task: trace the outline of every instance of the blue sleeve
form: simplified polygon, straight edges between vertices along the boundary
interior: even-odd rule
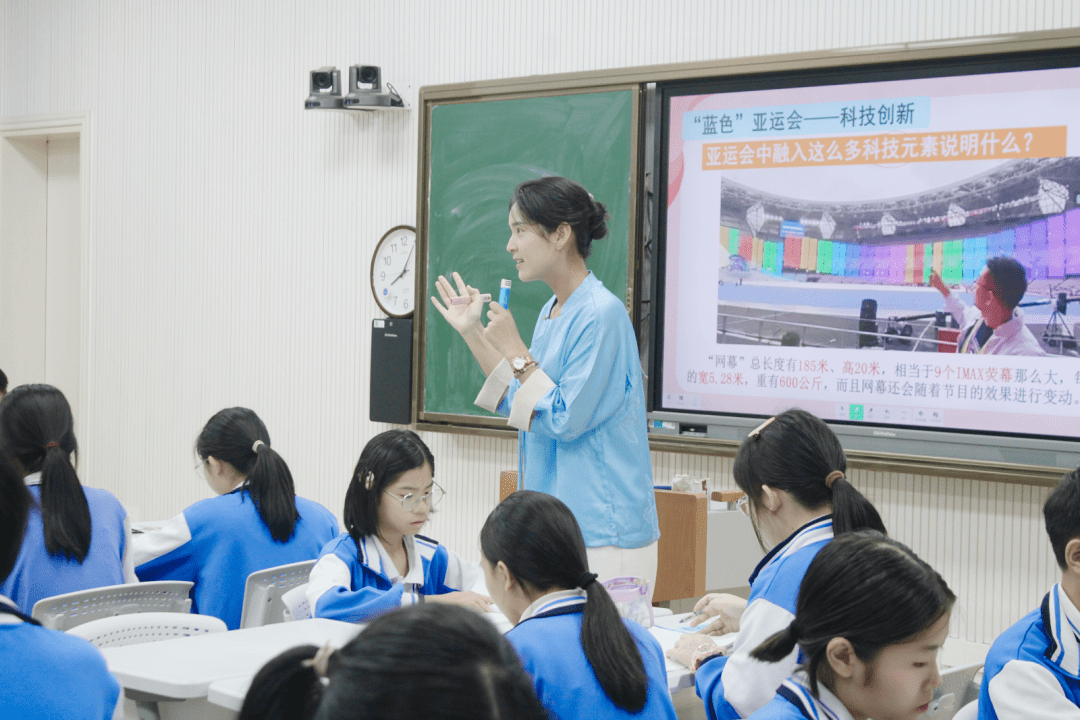
[[[741,717],[738,713],[725,699],[722,681],[722,673],[729,657],[716,657],[706,661],[699,666],[695,674],[695,685],[698,696],[703,700],[708,720],[734,720]]]
[[[362,587],[355,591],[339,586],[332,588],[321,595],[315,607],[314,617],[326,618],[346,622],[364,622],[401,607],[404,593],[403,586],[399,584],[388,590],[381,590],[371,587]]]
[[[594,313],[587,317],[583,314],[567,331],[564,360],[557,377],[550,377],[555,384],[536,404],[529,432],[565,441],[571,441],[592,430],[624,408],[628,383],[622,350],[624,343],[623,330],[632,330],[626,318],[606,317]]]

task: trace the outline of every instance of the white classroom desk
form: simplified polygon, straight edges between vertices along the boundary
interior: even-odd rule
[[[265,663],[285,650],[303,644],[322,646],[328,642],[335,648],[343,646],[359,632],[358,625],[325,619],[312,619],[299,621],[112,648],[101,649],[110,671],[117,677],[124,689],[145,692],[171,700],[183,701],[207,697],[209,686],[215,681],[237,677],[251,678]]]
[[[213,681],[209,686],[206,696],[209,703],[237,713],[241,707],[255,672],[248,675]],[[670,615],[656,618],[659,624],[650,629],[650,633],[657,639],[665,650],[673,646],[679,636],[693,630],[677,622],[691,613],[679,615]],[[673,694],[693,685],[694,675],[686,666],[669,658],[665,658],[668,676],[669,693]],[[504,632],[510,628],[509,622],[501,614],[491,613],[488,617]],[[713,639],[720,644],[733,641],[735,635],[731,634]]]

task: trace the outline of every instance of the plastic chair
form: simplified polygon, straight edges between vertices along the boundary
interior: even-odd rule
[[[978,715],[978,701],[976,700],[965,705],[953,716],[953,720],[975,720]]]
[[[312,617],[311,609],[306,594],[308,583],[306,583],[290,590],[282,595],[282,601],[285,607],[283,614],[283,618],[285,622],[308,619]]]
[[[165,612],[145,612],[107,617],[84,623],[70,629],[67,633],[87,640],[99,648],[116,647],[226,631],[227,627],[221,619],[206,615]]]
[[[45,627],[63,631],[97,619],[127,614],[151,612],[190,613],[191,601],[188,596],[193,583],[184,581],[156,581],[108,586],[65,594],[43,599],[34,604],[31,615]]]
[[[240,628],[254,627],[283,622],[285,607],[281,596],[291,589],[307,583],[310,573],[316,562],[315,559],[271,568],[251,573],[246,580]]]
[[[973,681],[984,663],[975,663],[951,668],[941,673],[941,685],[935,689],[933,698],[927,712],[919,716],[920,719],[937,720],[954,720],[961,717],[960,713],[966,711],[973,701],[977,704],[979,686]]]
[[[65,632],[85,639],[99,648],[117,647],[152,642],[197,635],[225,632],[228,628],[221,619],[211,616],[173,612],[140,612],[101,618],[83,623]],[[175,699],[125,688],[123,692],[126,699],[135,703],[137,716],[142,720],[161,720],[159,702]]]

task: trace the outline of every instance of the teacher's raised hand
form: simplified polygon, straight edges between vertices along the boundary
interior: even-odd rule
[[[454,271],[453,276],[456,288],[442,274],[437,278],[436,287],[442,302],[434,296],[430,297],[434,305],[450,325],[461,334],[465,335],[470,332],[479,332],[483,330],[481,319],[484,303],[478,290],[467,285],[458,273]],[[470,302],[458,304],[454,303],[456,298],[468,298]]]

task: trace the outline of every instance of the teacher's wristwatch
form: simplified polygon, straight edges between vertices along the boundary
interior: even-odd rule
[[[515,377],[518,377],[531,367],[538,364],[535,360],[526,356],[517,356],[512,359],[510,363],[514,373]]]

